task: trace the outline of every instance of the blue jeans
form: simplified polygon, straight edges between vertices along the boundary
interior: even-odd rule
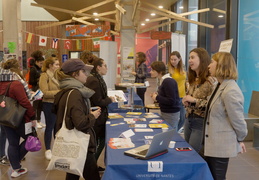
[[[6,143],[6,134],[3,126],[1,124],[0,127],[0,157],[2,157],[6,155],[5,151]]]
[[[177,128],[180,116],[180,112],[173,113],[169,113],[161,112],[161,116],[165,121],[172,126],[172,128],[177,130]]]
[[[6,126],[3,126],[6,133],[7,138],[9,143],[8,150],[8,157],[11,165],[13,169],[20,169],[21,167],[20,161],[22,160],[27,153],[28,152],[25,148],[26,137],[25,134],[25,128],[24,123],[20,123],[22,124],[16,129],[11,128]],[[20,145],[20,140],[21,136],[24,140]]]
[[[185,108],[183,104],[182,103],[182,98],[180,98],[180,108],[181,106],[180,113],[180,119],[178,125],[178,130],[182,128],[184,126],[185,118]]]
[[[52,135],[52,133],[54,137],[55,132],[56,116],[53,112],[52,114],[51,108],[52,110],[53,103],[43,102],[42,106],[44,107],[42,107],[44,114],[45,118],[46,126],[44,137],[45,146],[46,150],[49,150],[51,145]]]
[[[195,150],[199,153],[200,149],[201,150],[203,138],[203,128],[204,118],[194,114],[190,114],[188,118],[185,120],[184,131],[184,135],[185,139],[194,149]]]

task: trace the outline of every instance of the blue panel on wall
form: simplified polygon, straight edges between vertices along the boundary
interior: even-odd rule
[[[245,99],[245,112],[248,112],[251,96],[253,90],[259,91],[259,22],[259,1],[249,0],[244,1],[239,1],[239,16],[238,49],[238,54],[237,58],[239,76],[238,83],[244,95]]]

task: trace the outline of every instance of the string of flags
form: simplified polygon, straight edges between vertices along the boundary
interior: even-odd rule
[[[52,48],[57,49],[58,47],[58,45],[61,40],[64,41],[64,49],[71,49],[72,47],[73,41],[77,42],[76,43],[76,48],[78,49],[82,49],[84,46],[85,40],[90,40],[92,39],[94,47],[95,48],[99,48],[100,46],[100,40],[106,40],[110,41],[111,39],[111,37],[107,36],[95,37],[83,39],[70,39],[58,38],[43,36],[29,32],[25,31],[22,31],[26,33],[26,43],[31,44],[34,40],[35,42],[35,36],[38,36],[39,38],[39,46],[46,46],[47,44],[48,39],[51,39],[52,42],[51,45]]]

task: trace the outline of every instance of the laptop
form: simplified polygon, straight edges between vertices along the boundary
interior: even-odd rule
[[[124,154],[130,156],[134,157],[138,159],[150,159],[159,156],[168,152],[168,148],[170,141],[171,141],[175,130],[168,130],[170,131],[160,133],[155,135],[154,136],[152,141],[150,145],[143,145],[136,148],[131,149],[124,152]]]

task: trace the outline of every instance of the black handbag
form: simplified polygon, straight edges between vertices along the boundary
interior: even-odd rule
[[[8,86],[4,95],[0,95],[0,124],[4,126],[7,126],[13,128],[18,128],[21,123],[24,117],[24,115],[26,111],[26,109],[19,104],[16,100],[7,96],[6,96],[9,90],[10,86],[12,82],[8,85]]]

